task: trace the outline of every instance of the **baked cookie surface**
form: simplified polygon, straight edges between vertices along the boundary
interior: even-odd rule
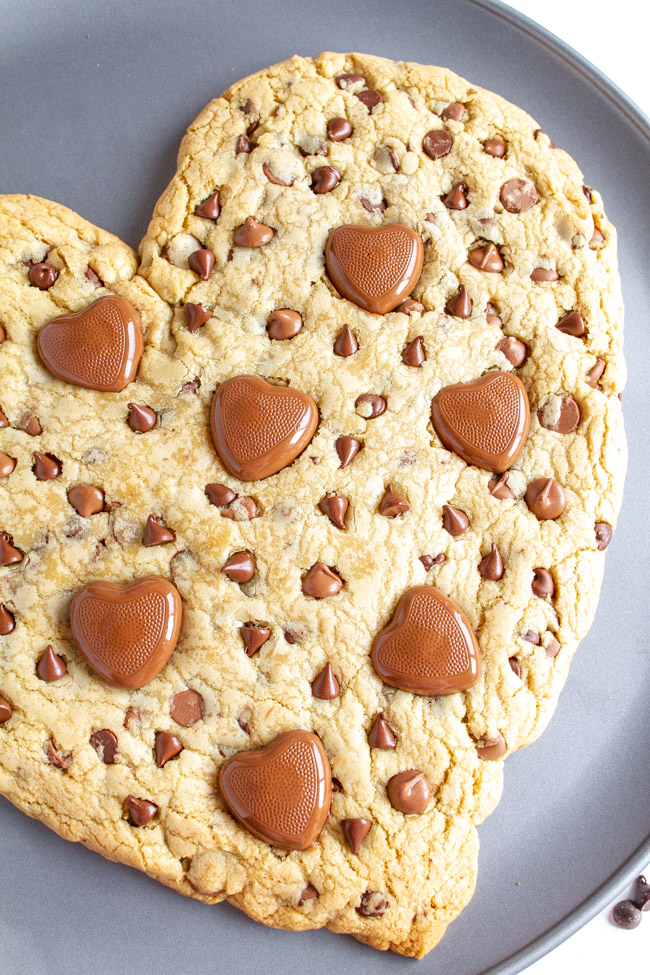
[[[0,529],[23,558],[0,569],[0,598],[7,621],[0,639],[0,694],[12,713],[0,726],[0,792],[61,833],[142,870],[185,893],[214,903],[226,898],[266,924],[296,929],[323,926],[411,956],[429,951],[473,893],[478,824],[496,806],[502,786],[502,756],[534,740],[549,720],[574,651],[593,619],[608,541],[620,504],[626,453],[619,398],[625,376],[621,350],[622,312],[613,229],[574,163],[522,111],[445,70],[357,55],[324,54],[315,60],[296,58],[240,82],[204,110],[182,141],[177,174],[160,200],[141,248],[141,267],[128,247],[57,205],[31,198],[0,199],[1,408],[0,451],[16,464],[0,482]],[[226,760],[295,729],[317,733],[335,777],[331,812],[316,845],[287,853],[244,831],[223,802],[217,780]],[[91,670],[70,636],[71,597],[89,581],[126,582],[152,574],[172,581],[183,601],[183,619],[177,648],[158,676],[139,690],[110,686]],[[388,685],[373,666],[372,645],[409,589],[434,585],[454,601],[476,633],[482,662],[481,676],[466,691],[435,697]],[[293,462],[259,481],[236,476],[215,451],[213,392],[244,375],[310,396],[319,411],[316,431]],[[141,316],[145,349],[135,381],[118,392],[96,392],[53,379],[36,352],[37,335],[48,321],[111,294],[129,301]],[[432,400],[453,384],[474,382],[492,371],[518,376],[530,403],[530,428],[523,447],[503,473],[468,464],[445,445],[432,421]],[[330,232],[346,225],[373,227],[406,226],[422,240],[423,270],[405,303],[379,316],[344,298],[326,272],[325,251]],[[430,794],[423,811],[403,813],[388,781],[409,769],[424,773]],[[551,477],[564,494],[565,508],[554,518],[539,518],[539,496]],[[82,485],[103,492],[101,510],[82,516],[68,494]],[[358,845],[362,819],[373,823]]]

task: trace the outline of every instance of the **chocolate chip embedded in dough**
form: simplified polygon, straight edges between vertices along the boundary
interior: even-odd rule
[[[356,86],[365,85],[365,78],[359,74],[353,73],[342,73],[337,75],[335,80],[339,88],[346,90]]]
[[[344,324],[343,328],[336,340],[333,347],[334,354],[342,358],[351,356],[357,352],[359,348],[359,343],[354,333],[348,324]]]
[[[468,191],[466,184],[461,182],[454,185],[452,189],[443,199],[443,204],[447,209],[458,210],[463,210],[468,207],[468,201],[466,195]]]
[[[87,518],[104,510],[104,502],[105,498],[104,493],[101,489],[90,485],[78,485],[68,490],[67,495],[68,501],[81,517]]]
[[[595,522],[595,534],[597,547],[600,551],[604,551],[610,543],[613,535],[613,529],[607,522]]]
[[[340,692],[340,684],[338,679],[334,673],[330,662],[328,661],[325,666],[311,683],[312,695],[317,698],[324,700],[332,700],[339,696]]]
[[[72,762],[72,755],[62,752],[60,748],[56,745],[54,739],[50,738],[45,744],[44,749],[45,753],[50,764],[56,768],[64,772],[68,771]]]
[[[337,438],[335,445],[340,462],[340,468],[344,468],[348,466],[360,451],[363,445],[361,441],[353,437],[343,435]]]
[[[271,635],[271,631],[269,627],[261,626],[251,623],[247,623],[242,626],[240,630],[244,644],[244,646],[247,656],[253,657],[269,639]]]
[[[525,495],[525,501],[530,511],[540,520],[553,520],[560,516],[566,507],[566,495],[561,485],[554,478],[538,478],[529,483]]]
[[[187,302],[184,307],[186,322],[188,327],[188,331],[192,334],[196,332],[201,326],[211,318],[213,314],[212,310],[202,305],[189,302]]]
[[[320,895],[317,889],[309,883],[301,892],[298,902],[298,906],[302,906],[306,903],[314,900],[318,900]]]
[[[396,312],[408,315],[419,314],[423,313],[425,309],[423,304],[410,298],[407,298],[398,305],[394,310]]]
[[[361,845],[368,834],[372,826],[372,820],[365,817],[359,817],[357,818],[348,818],[341,820],[341,826],[344,834],[349,844],[353,854],[357,855]]]
[[[264,162],[262,169],[264,174],[270,183],[286,187],[292,187],[295,180],[294,179],[288,180],[284,180],[274,174],[268,164]]]
[[[444,128],[439,130],[430,130],[424,137],[422,146],[425,153],[432,159],[436,160],[449,154],[453,144],[453,140],[451,134]]]
[[[235,148],[235,155],[244,154],[248,154],[252,151],[253,147],[250,140],[246,134],[242,134],[237,137]]]
[[[556,324],[556,328],[565,334],[576,337],[581,337],[585,335],[587,331],[585,322],[581,314],[574,309],[562,317]]]
[[[344,582],[339,573],[334,569],[319,561],[311,567],[302,579],[302,590],[304,594],[317,599],[321,599],[335,595],[343,588]]]
[[[52,454],[35,451],[33,455],[34,459],[32,470],[37,480],[44,481],[55,479],[62,473],[62,462]]]
[[[546,569],[541,567],[533,568],[533,580],[531,586],[533,594],[539,598],[544,599],[552,599],[555,594],[555,584],[552,574]]]
[[[410,506],[406,498],[396,490],[393,484],[389,483],[386,487],[384,494],[379,505],[379,514],[392,519],[408,511]]]
[[[606,366],[605,360],[598,358],[596,362],[586,374],[585,381],[594,388],[597,388],[600,380],[605,370]]]
[[[5,532],[0,532],[0,566],[6,566],[22,562],[24,555],[18,548],[13,545],[13,537]]]
[[[0,725],[1,725],[9,721],[13,714],[13,710],[10,703],[0,694]]]
[[[178,756],[183,750],[183,746],[178,737],[169,732],[159,732],[156,733],[155,740],[154,751],[157,767],[164,768],[167,763]]]
[[[506,155],[507,147],[505,141],[499,137],[493,137],[485,140],[483,144],[483,151],[489,155],[496,158],[502,158]]]
[[[12,632],[16,627],[14,614],[2,603],[0,603],[0,636],[5,636]]]
[[[107,765],[111,765],[115,763],[115,759],[118,747],[118,740],[114,732],[108,729],[98,729],[90,735],[90,743],[97,753],[101,761]]]
[[[185,690],[176,692],[173,696],[170,703],[170,716],[176,723],[184,727],[189,727],[196,723],[203,718],[204,712],[204,700],[201,694],[197,691],[191,688]]]
[[[521,677],[521,668],[519,662],[517,658],[513,656],[509,658],[509,664],[513,672],[517,677]]]
[[[225,485],[215,482],[206,485],[205,489],[205,493],[208,498],[210,504],[219,507],[225,507],[233,501],[237,496],[235,492]]]
[[[14,470],[16,466],[16,459],[11,457],[0,450],[0,479],[9,476]]]
[[[514,214],[518,214],[526,211],[536,204],[539,198],[537,190],[532,182],[518,178],[514,178],[503,184],[500,191],[500,200],[505,209],[509,212]]]
[[[338,496],[325,496],[319,501],[318,506],[321,511],[335,527],[341,530],[346,530],[345,518],[350,503],[346,497]]]
[[[402,353],[402,361],[405,366],[416,368],[421,367],[422,363],[426,360],[426,354],[423,336],[420,335],[415,337],[405,348]]]
[[[358,396],[355,402],[355,408],[358,413],[366,419],[373,419],[381,415],[385,412],[387,404],[384,397],[376,394],[365,393]]]
[[[443,508],[443,515],[442,520],[444,529],[451,535],[455,537],[464,533],[469,526],[470,521],[466,513],[460,509],[444,503]]]
[[[31,436],[39,436],[43,431],[42,426],[37,416],[27,409],[15,425],[16,429],[22,430]],[[7,426],[5,422],[2,426]]]
[[[157,422],[157,414],[152,408],[134,403],[128,403],[129,415],[128,413],[127,422],[132,431],[136,433],[144,433],[153,429]]]
[[[384,712],[379,712],[376,717],[368,736],[368,743],[370,748],[385,749],[392,749],[396,747],[397,740],[395,735],[385,718]]]
[[[243,224],[236,228],[233,235],[233,242],[238,246],[249,248],[263,246],[269,243],[272,239],[274,235],[274,230],[270,227],[262,223],[257,222],[251,215],[245,219]]]
[[[198,274],[202,280],[208,280],[211,272],[215,264],[215,256],[209,249],[201,248],[189,255],[188,264],[191,270]]]
[[[271,339],[278,340],[287,340],[296,336],[301,330],[303,326],[303,319],[299,312],[286,308],[282,308],[271,312],[267,321],[267,333]]]
[[[505,265],[499,251],[494,243],[490,242],[485,245],[480,245],[469,251],[468,256],[468,260],[471,265],[484,272],[497,273],[501,273],[504,269]]]
[[[196,216],[213,220],[217,220],[220,214],[220,191],[216,191],[196,207],[194,212]]]
[[[167,544],[175,541],[176,536],[174,532],[166,527],[158,516],[150,514],[147,519],[142,541],[143,547],[150,547]]]
[[[430,799],[430,788],[426,777],[422,771],[410,769],[393,775],[387,783],[387,794],[392,807],[405,815],[423,814]]]
[[[461,284],[457,293],[448,300],[445,307],[445,311],[449,316],[465,319],[470,317],[472,311],[473,303],[466,286]]]
[[[43,291],[45,291],[52,287],[57,280],[60,272],[48,262],[41,262],[30,267],[28,276],[31,285]]]
[[[561,648],[561,645],[557,638],[554,634],[551,634],[549,639],[545,644],[545,649],[546,657],[551,659],[556,657]]]
[[[518,368],[525,362],[528,355],[528,349],[524,342],[520,339],[514,336],[509,336],[499,341],[495,348],[502,353],[514,368]]]
[[[44,653],[37,663],[35,671],[38,678],[42,681],[50,683],[58,680],[67,673],[67,666],[63,657],[56,654],[52,646],[48,645]]]
[[[335,142],[340,142],[350,137],[353,133],[353,128],[349,121],[345,118],[337,117],[329,121],[327,127],[327,134],[329,139]]]
[[[549,400],[538,409],[537,414],[540,425],[546,429],[562,434],[567,434],[575,430],[580,423],[581,415],[580,409],[576,401],[567,394],[562,394]]]
[[[125,804],[130,824],[136,827],[142,827],[148,825],[154,818],[158,812],[159,808],[157,804],[148,799],[136,797],[130,795],[125,798]]]
[[[502,734],[500,733],[493,737],[484,736],[476,741],[476,752],[480,760],[495,761],[501,758],[505,753],[507,749],[507,744]]]
[[[490,552],[479,562],[479,573],[486,579],[492,581],[498,581],[503,577],[505,570],[502,558],[498,548],[496,544],[492,542]]]
[[[375,107],[383,102],[383,97],[377,90],[366,89],[359,92],[355,93],[357,97],[367,109],[370,114]]]
[[[318,195],[329,193],[338,186],[341,181],[341,174],[337,169],[331,166],[322,166],[315,169],[312,173],[311,184],[311,188],[314,193]]]
[[[560,276],[556,270],[542,267],[536,267],[531,273],[530,277],[531,281],[539,283],[542,282],[551,282],[559,280]]]
[[[441,119],[445,121],[451,120],[461,122],[459,121],[464,121],[467,115],[467,108],[465,104],[461,102],[456,101],[447,105],[440,114]]]
[[[224,564],[220,571],[228,576],[230,580],[240,584],[250,581],[255,573],[255,562],[249,553],[245,551],[240,551],[232,554]]]

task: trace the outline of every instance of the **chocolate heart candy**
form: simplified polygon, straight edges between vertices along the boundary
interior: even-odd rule
[[[162,669],[176,646],[181,623],[182,607],[179,593],[170,582],[160,576],[148,576],[125,584],[98,581],[87,584],[73,598],[70,610],[70,621],[73,638],[81,654],[92,668],[109,683],[126,688],[137,689],[152,681]]]
[[[211,431],[214,444],[221,461],[231,474],[243,481],[261,480],[278,472],[293,462],[311,441],[318,423],[318,409],[310,396],[298,390],[282,386],[275,386],[256,376],[243,375],[227,380],[218,387],[211,405]]]
[[[401,596],[391,622],[375,637],[371,655],[374,669],[385,683],[416,694],[431,696],[446,695],[469,689],[480,678],[481,658],[477,639],[469,622],[455,603],[435,587],[424,585],[409,589]]]
[[[65,314],[47,322],[38,335],[37,344],[39,356],[47,368],[55,377],[68,383],[105,392],[119,392],[134,380],[144,347],[141,319],[137,310],[126,300],[117,296],[104,296],[76,314]]]
[[[400,224],[390,224],[375,228],[356,225],[346,225],[333,230],[328,237],[325,250],[326,265],[330,279],[341,295],[366,310],[383,315],[395,309],[412,291],[422,271],[423,259],[423,247],[421,238],[413,229]]]
[[[328,757],[320,740],[315,734],[300,730],[293,730],[281,734],[262,749],[236,753],[222,765],[219,777],[219,787],[228,811],[249,832],[256,837],[283,850],[305,850],[313,846],[324,828],[329,812],[332,790],[331,771]]]
[[[456,384],[443,388],[433,399],[431,414],[432,423],[442,443],[468,463],[500,474],[511,466],[522,449],[528,434],[530,419],[530,405],[525,387],[519,378],[509,373],[492,372],[473,382]]]

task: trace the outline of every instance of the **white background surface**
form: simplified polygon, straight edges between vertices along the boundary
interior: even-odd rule
[[[602,71],[646,112],[650,115],[650,86],[647,50],[647,9],[643,0],[518,0],[509,0],[508,5],[534,20],[572,46]],[[633,975],[650,972],[650,912],[646,912],[641,925],[633,931],[618,930],[611,922],[611,909],[616,901],[634,895],[634,886],[620,893],[607,909],[551,953],[527,969],[526,975]],[[650,864],[644,873],[650,875]]]

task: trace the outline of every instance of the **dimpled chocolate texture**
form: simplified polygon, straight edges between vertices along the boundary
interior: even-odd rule
[[[342,296],[370,312],[384,314],[392,310],[410,295],[422,271],[423,259],[422,239],[411,228],[397,224],[380,227],[344,226],[332,231],[327,241],[325,253],[328,273],[333,283]]]
[[[78,648],[91,667],[105,680],[114,685],[130,688],[140,688],[154,679],[168,660],[176,645],[181,621],[181,603],[179,594],[172,584],[160,577],[147,577],[124,585],[106,582],[89,583],[75,595],[70,608],[70,623],[73,636]]]
[[[466,690],[478,681],[481,668],[480,652],[474,631],[461,610],[447,597],[434,586],[420,586],[409,590],[401,597],[391,622],[375,639],[372,651],[372,660],[374,668],[385,683],[419,695],[446,695]]]
[[[214,445],[224,465],[231,474],[243,481],[260,480],[277,473],[296,459],[313,437],[318,421],[318,410],[311,397],[297,390],[274,386],[255,376],[239,376],[227,381],[220,386],[213,399],[211,411],[211,428]]]
[[[144,346],[141,319],[137,310],[124,298],[109,296],[98,299],[75,314],[67,314],[51,320],[42,328],[38,336],[38,352],[43,362],[54,376],[68,383],[105,392],[119,392],[134,380]]]
[[[125,244],[59,205],[33,197],[0,197],[0,451],[16,465],[0,483],[0,601],[14,620],[0,640],[0,695],[13,713],[0,727],[0,792],[66,837],[140,869],[185,895],[212,904],[225,900],[267,926],[302,931],[324,927],[384,950],[422,957],[469,900],[476,882],[480,825],[498,803],[508,756],[540,736],[552,714],[577,647],[592,622],[610,540],[614,544],[626,460],[620,394],[626,384],[615,234],[597,189],[585,196],[580,169],[562,149],[552,149],[528,114],[448,70],[354,54],[291,59],[243,80],[209,103],[182,140],[177,173],[160,197],[138,258]],[[250,834],[226,807],[217,783],[223,763],[298,728],[319,735],[335,781],[330,815],[313,847],[285,854]],[[90,580],[126,583],[148,574],[169,580],[182,596],[183,621],[176,649],[157,677],[138,690],[112,686],[89,667],[70,636],[70,599]],[[405,592],[433,585],[463,611],[480,644],[484,668],[473,686],[438,699],[389,686],[373,667],[372,646]],[[246,484],[223,464],[210,437],[210,406],[216,390],[244,374],[309,396],[318,409],[318,425],[301,455],[272,476]],[[121,393],[102,393],[58,381],[44,367],[35,346],[45,323],[110,296],[126,299],[141,316],[145,347],[135,378]],[[431,423],[431,403],[440,391],[499,371],[520,377],[531,405],[531,428],[519,454],[502,476],[467,462],[443,444]],[[324,249],[333,230],[405,226],[421,239],[425,258],[412,290],[392,311],[376,315],[344,297],[328,275]],[[403,815],[388,802],[387,782],[408,769],[424,774],[431,796],[422,815]],[[526,503],[527,486],[543,476],[561,485],[568,503],[556,520],[539,520]],[[536,186],[538,202],[518,214],[502,207],[501,187],[518,178]],[[344,583],[335,595],[317,599],[302,590],[308,572],[320,564]],[[103,510],[82,518],[67,497],[80,484],[104,492]],[[237,552],[248,552],[256,568],[248,582],[235,583],[220,569]],[[185,750],[161,769],[153,745],[159,732],[177,735]],[[564,396],[576,401],[582,422],[561,434],[551,426]],[[286,308],[303,324],[289,340],[275,339],[268,320]],[[48,645],[65,664],[66,673],[48,684],[35,671]],[[328,660],[340,687],[337,698],[319,699],[311,687]],[[32,472],[34,450],[58,458],[62,473],[43,483]],[[118,738],[114,764],[106,767],[90,740],[101,729]],[[49,291],[30,285],[29,266],[46,261],[60,272]],[[141,544],[151,514],[176,537],[166,545]],[[505,568],[499,581],[484,579],[478,566],[495,544]],[[326,165],[342,175],[330,193],[313,192],[313,172]],[[237,244],[249,216],[271,239],[262,247]],[[342,823],[351,820],[374,824],[354,854]],[[393,517],[381,513],[389,484],[410,506]],[[572,310],[581,316],[587,330],[578,338],[555,327]],[[199,249],[215,255],[207,281],[188,265]],[[541,599],[532,586],[540,566],[553,577],[553,595]],[[156,812],[143,827],[126,811],[127,796]],[[444,527],[445,504],[470,522],[457,536]],[[449,209],[444,201],[459,183],[467,187],[465,209]],[[211,311],[209,320],[192,332],[188,304]],[[486,762],[482,743],[500,739],[503,758]],[[68,770],[52,766],[42,748],[51,739]],[[349,121],[346,139],[327,138],[335,118]],[[386,408],[374,418],[359,398],[369,395]],[[474,263],[491,243],[493,273]],[[78,124],[104,137],[91,110]],[[556,269],[557,279],[530,280],[539,267]],[[371,110],[356,95],[364,90],[380,94]],[[486,151],[491,139],[501,144],[500,158]]]
[[[530,426],[530,407],[526,389],[519,378],[503,372],[489,374],[474,382],[444,387],[434,399],[432,406],[432,422],[443,444],[468,463],[500,474],[512,465],[523,448]]]
[[[302,731],[289,731],[279,736],[263,749],[239,753],[231,757],[222,767],[219,778],[220,791],[229,810],[242,826],[259,839],[285,850],[305,850],[312,847],[322,832],[328,815],[331,801],[331,771],[327,755],[318,737],[314,734]]]

